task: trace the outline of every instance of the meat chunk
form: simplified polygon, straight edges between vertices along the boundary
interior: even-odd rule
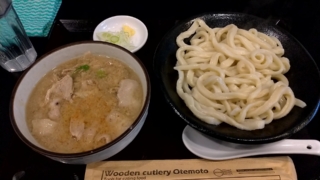
[[[115,132],[116,132],[120,134],[132,125],[132,122],[129,117],[124,114],[123,114],[118,111],[114,109],[113,108],[106,118],[106,122],[112,126],[113,126],[114,133]]]
[[[110,123],[118,123],[122,121],[127,121],[129,120],[128,117],[123,114],[122,114],[116,110],[112,110],[108,115],[106,118],[106,121]]]
[[[71,101],[71,97],[73,92],[73,80],[71,76],[70,75],[66,75],[59,81],[52,85],[52,87],[47,91],[45,99],[45,103],[48,103],[50,100],[51,95],[53,94],[66,100]]]
[[[78,140],[80,140],[80,138],[81,138],[84,131],[85,126],[84,122],[78,119],[76,119],[72,118],[70,121],[70,125],[69,129],[72,136],[74,137]]]
[[[103,134],[99,136],[96,138],[97,143],[98,142],[101,141],[105,144],[109,143],[111,140],[111,136],[108,134]]]
[[[64,76],[59,82],[58,80],[58,82],[56,90],[55,88],[55,93],[59,94],[66,100],[71,100],[71,96],[73,92],[73,80],[71,76],[69,75]]]
[[[49,106],[49,110],[48,115],[50,119],[54,120],[58,120],[58,119],[60,116],[60,106],[61,108],[60,103],[61,99],[59,98],[55,98],[57,99],[53,99],[50,103]]]
[[[90,128],[86,128],[84,131],[82,137],[83,135],[83,139],[85,143],[92,143],[93,140],[95,135],[96,135],[96,133],[97,129],[93,127],[88,127]]]
[[[94,84],[94,81],[92,80],[85,80],[81,82],[81,88],[84,89],[88,89],[89,86]]]
[[[129,79],[125,79],[120,81],[120,85],[119,89],[117,93],[117,95],[119,102],[119,106],[122,107],[133,106],[137,106],[139,103],[137,99],[136,99],[134,95],[136,92],[139,86],[138,82],[134,80]]]
[[[98,92],[99,90],[98,86],[97,86],[93,80],[85,80],[81,82],[81,89],[74,93],[77,96],[81,98],[85,98],[89,96]]]
[[[56,128],[57,122],[53,121],[49,119],[36,119],[38,120],[33,120],[32,123],[32,132],[35,134],[43,136],[44,135],[48,135],[53,133],[55,128]]]

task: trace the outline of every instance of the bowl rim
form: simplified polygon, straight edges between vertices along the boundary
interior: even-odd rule
[[[134,54],[128,50],[120,46],[111,43],[99,41],[94,41],[88,40],[86,41],[80,41],[67,44],[58,47],[44,54],[36,60],[36,62],[32,64],[29,68],[27,68],[19,78],[15,85],[11,95],[9,108],[10,112],[9,113],[11,124],[15,132],[22,141],[28,146],[35,151],[43,155],[51,157],[64,158],[74,158],[83,157],[95,154],[103,151],[111,147],[119,142],[123,139],[132,131],[133,131],[143,118],[142,117],[147,113],[150,102],[151,96],[151,85],[150,78],[148,72],[146,68],[140,59]],[[16,123],[13,109],[15,96],[18,88],[30,70],[39,62],[47,57],[53,53],[68,47],[69,47],[82,44],[100,44],[108,46],[112,46],[119,49],[132,56],[133,59],[139,64],[143,71],[144,75],[146,79],[146,86],[147,88],[145,101],[141,110],[139,114],[135,120],[128,129],[119,136],[110,142],[102,146],[88,151],[75,153],[63,153],[55,152],[41,148],[35,145],[26,138],[20,131]]]
[[[133,54],[134,53],[141,49],[145,44],[148,38],[148,29],[144,23],[139,19],[135,17],[127,15],[118,15],[114,16],[111,16],[105,19],[100,22],[99,23],[95,28],[93,32],[93,37],[92,37],[94,41],[101,41],[98,39],[96,39],[96,36],[98,27],[104,23],[108,20],[120,18],[127,18],[132,19],[141,25],[144,31],[145,29],[146,33],[146,34],[141,36],[142,38],[142,39],[141,43],[137,45],[134,49],[130,50]]]
[[[192,119],[185,115],[183,113],[172,99],[169,94],[164,84],[160,69],[161,63],[159,63],[160,59],[159,52],[162,47],[163,49],[163,43],[167,40],[169,35],[176,29],[192,21],[197,18],[209,15],[230,16],[244,16],[257,19],[258,20],[263,20],[263,18],[249,14],[245,13],[233,12],[213,12],[209,11],[207,12],[201,13],[190,16],[178,22],[166,32],[159,42],[156,48],[153,58],[153,70],[156,74],[156,78],[167,102],[171,108],[186,124],[195,129],[211,137],[215,138],[229,142],[241,144],[262,144],[275,142],[289,137],[301,130],[305,127],[313,120],[317,113],[320,106],[320,92],[317,98],[317,102],[312,110],[305,119],[290,129],[278,135],[270,137],[252,139],[248,138],[241,138],[228,136],[209,130],[198,123],[194,122]],[[314,64],[318,72],[318,76],[320,77],[320,71],[314,59],[304,46],[290,33],[287,30],[280,27],[275,27],[278,29],[287,34],[290,38],[296,42],[311,60]],[[268,24],[273,24],[269,22]]]

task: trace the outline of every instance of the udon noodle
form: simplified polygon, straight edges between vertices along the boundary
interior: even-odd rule
[[[290,63],[287,57],[283,57],[284,50],[280,41],[276,38],[257,31],[256,29],[245,30],[239,28],[235,25],[231,24],[221,28],[210,28],[202,19],[196,19],[188,30],[182,33],[177,37],[176,41],[179,47],[176,53],[177,63],[174,69],[178,71],[179,77],[177,81],[176,88],[178,94],[183,100],[196,117],[209,124],[218,125],[223,122],[240,129],[245,130],[250,130],[261,129],[274,120],[279,119],[287,115],[295,105],[302,108],[306,106],[304,102],[296,98],[292,90],[289,86],[288,79],[283,75],[290,70]],[[185,42],[186,38],[190,38],[190,44]]]

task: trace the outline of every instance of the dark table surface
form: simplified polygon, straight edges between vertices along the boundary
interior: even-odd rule
[[[149,1],[145,2],[139,1],[89,1],[70,1],[63,2],[49,36],[44,38],[30,38],[40,56],[55,48],[68,43],[84,40],[91,40],[94,28],[102,20],[111,16],[123,14],[137,17],[145,23],[149,32],[149,37],[144,47],[136,53],[148,69],[150,75],[152,86],[151,102],[147,119],[141,131],[131,144],[108,160],[139,160],[162,159],[188,159],[197,157],[188,151],[183,144],[181,139],[182,131],[187,124],[177,116],[166,103],[152,69],[153,54],[161,38],[179,21],[194,15],[206,12],[242,12],[268,19],[280,20],[279,25],[287,30],[301,42],[313,57],[319,66],[320,58],[320,1],[308,1],[286,0],[282,1],[268,0],[259,1],[251,0],[234,1],[230,0],[221,1],[203,0],[186,0],[182,2],[173,4],[169,1]],[[12,90],[21,73],[10,73],[0,68],[0,179],[11,179],[14,174],[21,171],[25,171],[24,179],[83,179],[86,165],[70,165],[57,162],[36,153],[26,146],[17,136],[11,127],[9,115],[9,104]],[[302,180],[315,179],[320,179],[320,157],[305,155],[290,155],[296,167],[298,178]],[[318,113],[308,126],[291,137],[297,139],[320,139],[320,117]]]

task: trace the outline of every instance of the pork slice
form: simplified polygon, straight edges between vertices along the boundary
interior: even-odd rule
[[[83,139],[85,143],[89,143],[93,142],[94,137],[96,134],[97,129],[93,127],[89,127],[85,129],[82,136],[83,136]]]
[[[50,119],[54,120],[58,120],[60,116],[60,107],[61,107],[60,103],[61,99],[60,98],[56,98],[52,100],[49,105],[49,110],[48,115]]]
[[[122,121],[127,121],[130,119],[127,116],[121,113],[116,110],[112,110],[108,115],[106,118],[106,121],[109,123],[114,123],[116,124]]]
[[[52,134],[53,133],[55,128],[56,128],[57,122],[53,121],[49,119],[37,119],[32,121],[32,131],[33,133],[41,136],[46,135]]]
[[[80,140],[83,134],[85,127],[85,126],[84,122],[78,119],[72,118],[71,118],[70,122],[70,126],[69,128],[71,135],[77,139],[78,140]]]
[[[108,114],[108,116],[106,118],[106,122],[112,126],[113,126],[113,131],[120,135],[120,134],[132,125],[132,122],[129,117],[124,114],[123,114],[118,111],[114,109]]]
[[[81,89],[74,93],[74,95],[75,95],[81,98],[86,98],[86,97],[91,95],[97,92],[98,91],[99,91],[98,87],[93,83],[96,83],[92,80],[83,80],[81,83]]]
[[[96,140],[97,142],[102,141],[106,144],[110,142],[111,142],[111,136],[108,134],[103,134],[99,136],[96,138]]]
[[[125,107],[134,105],[138,104],[138,102],[136,98],[134,97],[134,93],[136,93],[137,88],[138,90],[139,85],[137,81],[129,79],[125,79],[120,81],[120,86],[117,93],[117,97],[119,101],[119,104],[117,104],[121,107]]]
[[[69,101],[71,100],[71,96],[73,92],[73,80],[71,76],[69,75],[64,76],[59,82],[61,83],[58,85],[57,93],[58,93],[65,99]]]
[[[66,100],[70,101],[73,99],[71,99],[73,92],[73,80],[71,76],[70,75],[66,75],[59,81],[52,85],[52,87],[47,91],[45,99],[45,103],[48,103],[50,100],[51,95],[54,94],[60,97],[61,97]]]

